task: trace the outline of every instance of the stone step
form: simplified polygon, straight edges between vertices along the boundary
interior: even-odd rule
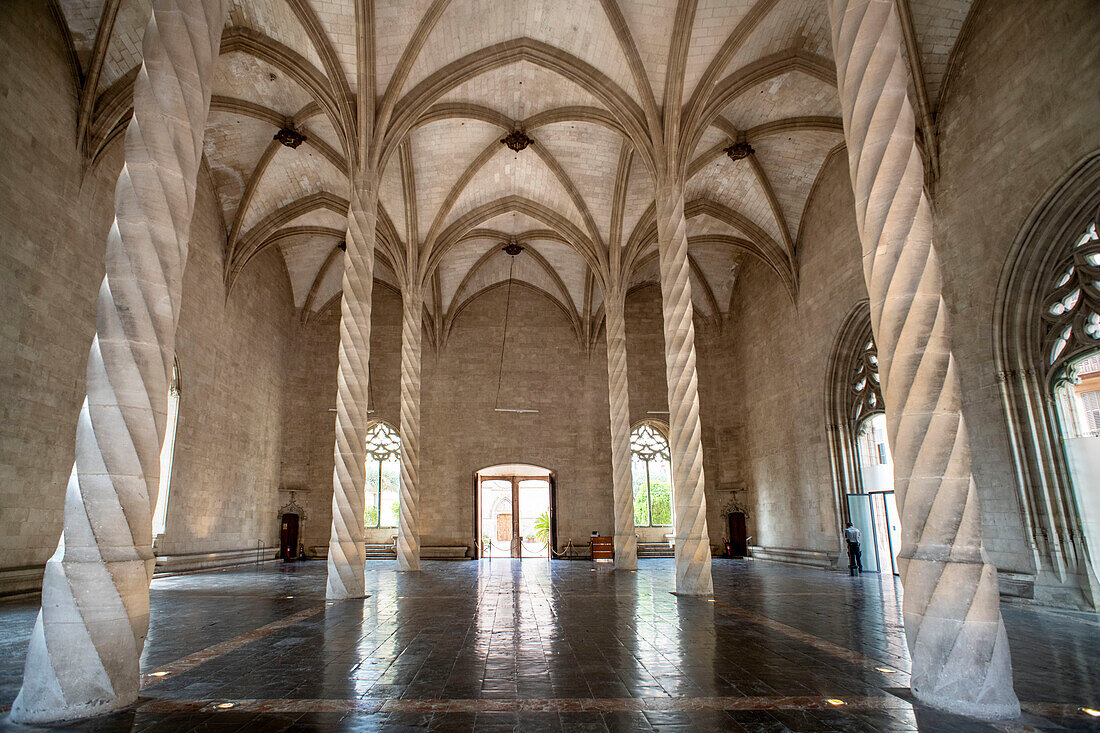
[[[365,558],[368,560],[394,560],[396,557],[396,553],[392,545],[386,544],[367,544],[365,547]]]
[[[674,557],[674,548],[670,547],[667,543],[637,543],[637,549],[638,557],[642,558],[663,557]]]

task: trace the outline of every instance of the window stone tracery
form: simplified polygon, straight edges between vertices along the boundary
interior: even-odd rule
[[[1049,283],[1042,311],[1042,349],[1049,374],[1056,375],[1070,362],[1085,352],[1100,347],[1100,236],[1097,231],[1097,223],[1094,218],[1054,269],[1054,281]]]
[[[855,359],[854,374],[851,384],[851,402],[849,412],[853,425],[857,425],[865,418],[876,413],[884,412],[884,402],[882,398],[877,349],[873,336],[869,336],[863,345]]]
[[[642,424],[631,434],[630,443],[632,454],[641,460],[648,461],[660,458],[666,460],[670,459],[668,442],[655,426],[647,424]]]
[[[400,441],[399,434],[385,423],[379,422],[367,429],[366,438],[366,450],[368,458],[379,462],[400,460]]]
[[[1100,150],[1081,159],[1048,189],[1015,239],[1001,274],[994,314],[995,363],[1012,449],[1018,500],[1023,509],[1030,568],[1017,582],[1020,592],[1034,598],[1074,597],[1081,608],[1095,608],[1100,602],[1100,581],[1095,569],[1100,566],[1100,543],[1086,532],[1080,503],[1086,494],[1079,490],[1070,443],[1079,432],[1072,421],[1079,416],[1066,399],[1077,392],[1078,373],[1087,357],[1100,349],[1100,156]]]

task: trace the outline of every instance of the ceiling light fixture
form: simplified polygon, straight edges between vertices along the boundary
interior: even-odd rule
[[[163,677],[167,676],[171,673],[167,671],[158,671],[150,674],[151,677]]]
[[[523,130],[518,129],[513,131],[499,141],[510,149],[516,152],[520,152],[526,149],[533,141],[530,137],[525,134]]]
[[[1100,710],[1095,709],[1086,707],[1082,707],[1081,711],[1090,716],[1100,718]]]
[[[843,700],[832,698],[828,699],[825,700],[829,705],[836,706],[842,706],[847,704]]]
[[[731,160],[738,161],[746,158],[755,152],[754,148],[746,141],[738,141],[723,150],[729,156]]]
[[[306,136],[292,127],[284,127],[277,132],[273,137],[274,140],[279,142],[285,146],[294,149],[298,147],[307,140]]]
[[[224,702],[216,705],[217,708],[222,709],[229,709],[235,707],[235,703],[229,702]]]

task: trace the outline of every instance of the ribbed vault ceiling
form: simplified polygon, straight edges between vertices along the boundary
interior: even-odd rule
[[[508,279],[510,260],[500,246],[513,237],[528,247],[515,261],[512,276],[556,301],[582,339],[592,340],[602,319],[600,287],[577,243],[595,251],[621,247],[634,285],[657,280],[654,184],[628,120],[660,115],[666,96],[682,100],[692,147],[685,194],[696,315],[718,323],[727,311],[741,259],[758,256],[778,274],[777,298],[795,290],[803,215],[823,165],[844,147],[826,5],[819,0],[385,0],[232,0],[216,76],[205,144],[206,166],[219,198],[226,234],[226,279],[230,284],[256,253],[276,246],[284,259],[297,305],[306,319],[339,295],[354,144],[361,58],[373,61],[376,109],[390,108],[397,139],[382,174],[378,279],[399,286],[392,258],[410,245],[437,256],[425,301],[433,338],[444,339],[454,319],[473,298]],[[74,75],[80,89],[79,138],[90,161],[124,128],[150,0],[55,0],[71,38]],[[905,29],[911,88],[921,126],[928,129],[972,0],[897,0]],[[522,128],[535,142],[518,154],[500,143],[502,136]],[[304,133],[306,142],[293,150],[272,139],[285,126]],[[722,150],[743,139],[756,151],[745,160],[733,161]]]

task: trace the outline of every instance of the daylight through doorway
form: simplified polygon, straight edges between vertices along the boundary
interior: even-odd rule
[[[550,471],[533,466],[521,465],[501,465],[478,471],[478,518],[479,556],[485,558],[548,558],[551,539],[552,516]]]

